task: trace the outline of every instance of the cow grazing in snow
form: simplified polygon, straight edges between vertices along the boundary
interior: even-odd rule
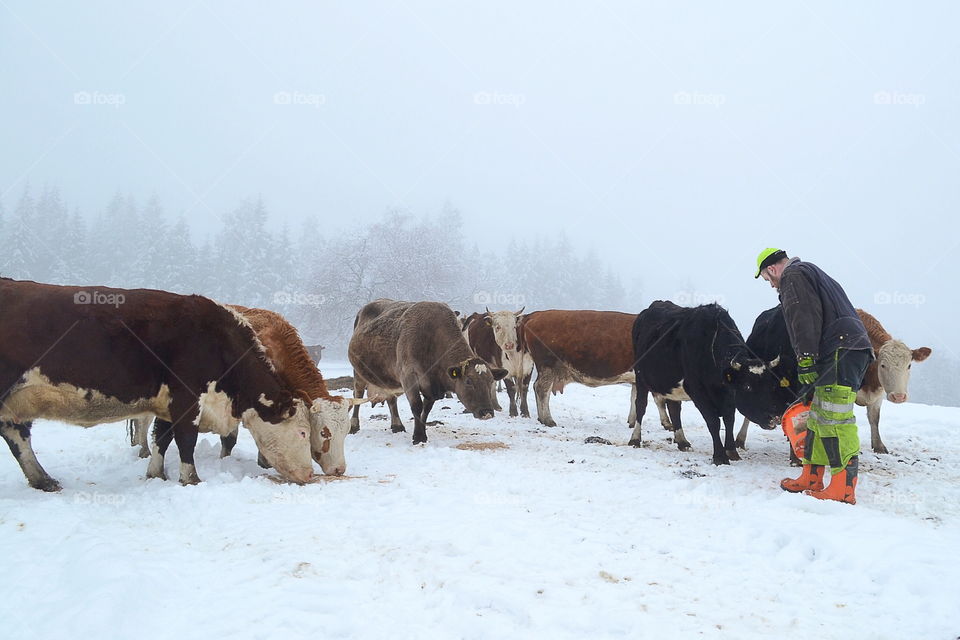
[[[745,346],[742,337],[727,311],[715,303],[686,309],[668,301],[656,301],[636,317],[632,332],[635,357],[637,424],[629,444],[641,446],[641,421],[646,408],[648,391],[660,394],[672,402],[690,399],[700,412],[713,438],[713,462],[718,465],[739,459],[733,439],[733,422],[735,414],[734,390],[729,380],[733,360]],[[690,446],[684,435],[678,409],[672,416],[676,443],[682,451]],[[721,441],[719,433],[721,418],[725,427],[725,440]]]
[[[908,384],[912,363],[925,361],[933,352],[927,347],[912,349],[900,340],[893,339],[876,318],[862,309],[857,309],[858,315],[866,328],[877,359],[868,366],[856,400],[858,405],[867,407],[867,415],[871,430],[871,445],[874,453],[888,453],[879,433],[880,408],[884,399],[898,404],[908,400]],[[760,339],[753,348],[767,355],[778,353],[780,360],[773,376],[752,374],[743,368],[739,375],[741,385],[745,381],[753,386],[750,394],[738,389],[738,407],[748,420],[760,421],[779,411],[778,418],[797,396],[796,361],[786,330],[781,306],[763,313],[755,326],[756,332],[762,317],[767,316],[767,331],[760,335]],[[744,422],[737,442],[742,446],[745,441],[748,423]],[[789,382],[789,387],[781,382],[785,380]],[[785,386],[791,391],[785,393]]]
[[[490,312],[488,308],[484,314],[476,313],[469,315],[464,325],[464,334],[476,354],[495,367],[507,369],[508,375],[504,380],[509,400],[509,416],[530,417],[527,402],[527,391],[532,373],[533,362],[529,354],[520,353],[517,332],[518,323],[522,315],[523,309],[516,312],[508,311]],[[495,408],[500,410],[499,404],[494,393]]]
[[[0,291],[0,432],[33,488],[57,492],[61,486],[39,465],[30,442],[31,420],[42,418],[89,426],[153,414],[170,422],[180,455],[180,482],[188,485],[200,481],[193,461],[199,423],[226,436],[241,418],[267,458],[284,477],[303,484],[313,475],[309,449],[309,426],[303,402],[291,396],[265,358],[263,348],[249,324],[240,315],[204,297],[178,295],[162,291],[58,286],[1,278]]]
[[[396,398],[405,393],[414,416],[415,426],[413,436],[413,444],[427,442],[426,423],[432,405],[449,391],[455,393],[462,404],[478,419],[492,418],[494,414],[490,390],[493,382],[507,376],[507,370],[491,367],[473,352],[461,332],[461,326],[455,314],[447,305],[436,302],[403,302],[381,299],[365,305],[355,319],[354,332],[348,347],[348,356],[354,369],[355,397],[360,399],[367,391],[372,402],[386,401],[391,411],[391,427],[394,432],[406,431],[397,413]],[[359,413],[356,407],[352,420],[352,429],[359,429]]]
[[[346,471],[344,442],[349,429],[349,412],[351,407],[364,402],[330,395],[322,375],[313,363],[295,328],[281,315],[272,311],[233,305],[226,305],[240,314],[249,322],[263,346],[267,360],[272,364],[285,388],[296,397],[300,397],[308,404],[310,424],[310,448],[313,459],[318,463],[325,474],[339,476]],[[162,470],[164,453],[169,443],[169,423],[158,419],[155,429],[158,447],[154,451],[151,467]],[[221,439],[221,457],[229,456],[236,444],[239,428]],[[146,420],[142,420],[138,423],[140,442],[146,441]],[[261,455],[260,466],[269,466]]]
[[[573,382],[593,387],[615,384],[630,384],[632,391],[628,424],[632,427],[637,423],[635,397],[636,393],[631,332],[636,315],[610,311],[574,310],[546,310],[529,313],[520,320],[518,332],[521,353],[528,354],[537,370],[537,378],[534,387],[539,422],[550,427],[556,426],[550,410],[550,397],[552,393],[562,392],[566,384]]]

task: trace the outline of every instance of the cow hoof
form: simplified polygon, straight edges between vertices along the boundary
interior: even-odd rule
[[[419,437],[415,435],[413,438],[413,444],[415,445],[425,443],[427,442],[427,436],[425,435]]]
[[[392,425],[390,430],[394,433],[406,432],[406,430],[404,426],[400,425],[401,426]]]
[[[662,426],[664,430],[670,431],[674,431],[674,426],[670,423],[661,423],[661,427]]]
[[[516,417],[518,416],[518,412],[514,409],[511,409],[509,413],[510,417]]]
[[[745,450],[746,449],[744,440],[737,439],[735,443],[736,448]]]
[[[548,420],[539,420],[540,423],[548,427],[555,427],[558,425],[557,424],[554,420],[550,419]]]
[[[359,425],[357,426],[352,426],[349,432],[351,435],[354,434],[358,433],[360,429]]]
[[[231,456],[232,450],[229,450],[222,448],[221,449],[219,456],[222,459]]]
[[[725,451],[730,461],[740,461],[741,457],[736,449],[729,449]]]
[[[726,455],[714,455],[713,458],[713,464],[718,466],[723,465],[729,465],[730,461]]]
[[[181,478],[179,482],[182,486],[198,485],[201,482],[198,476],[193,475],[185,478]]]
[[[889,452],[885,446],[881,444],[880,446],[873,447],[873,452],[877,454],[889,454]]]
[[[138,457],[142,459],[149,458],[151,454],[149,450],[147,449],[141,449],[138,453]]]
[[[631,439],[628,443],[629,446],[633,446],[634,447],[639,448],[643,446],[643,444],[642,440],[638,439]]]
[[[45,477],[35,483],[31,482],[29,483],[32,488],[47,492],[59,492],[62,488],[59,482],[50,477]]]
[[[677,444],[679,452],[680,451],[687,451],[691,449],[691,446],[689,442],[678,442]]]

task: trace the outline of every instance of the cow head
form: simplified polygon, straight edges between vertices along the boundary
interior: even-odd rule
[[[344,443],[346,436],[350,430],[350,410],[356,405],[368,401],[359,399],[335,397],[329,398],[317,398],[311,403],[310,412],[310,447],[313,460],[317,462],[325,475],[341,476],[346,470]]]
[[[271,465],[285,478],[298,484],[306,483],[313,474],[312,462],[310,452],[310,439],[311,427],[308,410],[302,400],[295,400],[289,417],[278,422],[268,421],[263,418],[264,409],[274,409],[276,403],[261,396],[261,402],[273,402],[272,405],[244,411],[241,417],[243,423],[250,431],[260,451]]]
[[[928,358],[933,351],[926,346],[918,349],[910,349],[904,342],[897,340],[889,340],[880,347],[877,356],[877,363],[879,380],[889,402],[900,403],[905,402],[908,398],[908,386],[912,362],[921,362]]]
[[[515,312],[509,311],[504,311],[490,312],[488,308],[484,317],[484,322],[488,325],[492,327],[496,343],[505,354],[509,354],[518,350],[517,328],[520,317],[522,315],[524,308],[519,309],[521,310]]]
[[[751,421],[766,429],[773,429],[778,423],[785,409],[792,403],[796,396],[792,388],[796,385],[779,369],[780,357],[768,362],[759,359],[741,356],[731,361],[730,365],[724,372],[724,382],[734,387],[737,410]]]
[[[468,411],[472,412],[475,418],[482,419],[492,418],[494,414],[491,390],[494,381],[503,379],[508,373],[506,369],[492,368],[482,359],[476,357],[463,361],[458,365],[448,369],[447,374],[453,383],[455,393],[460,401]]]

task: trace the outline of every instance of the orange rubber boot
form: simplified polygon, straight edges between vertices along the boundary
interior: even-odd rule
[[[853,456],[843,470],[832,476],[829,486],[825,489],[818,490],[814,489],[805,491],[806,494],[818,499],[833,500],[853,505],[856,505],[855,490],[858,478],[858,456]]]
[[[824,487],[824,466],[807,464],[803,466],[802,474],[796,479],[787,478],[782,480],[780,485],[783,490],[793,493],[798,493],[804,491],[821,491]]]

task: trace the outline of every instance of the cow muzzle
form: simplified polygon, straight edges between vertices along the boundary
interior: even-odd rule
[[[906,393],[889,393],[888,396],[888,401],[898,404],[906,402],[908,397]]]

